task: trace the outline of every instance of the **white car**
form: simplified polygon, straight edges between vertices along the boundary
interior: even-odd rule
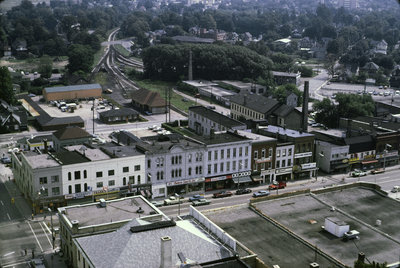
[[[392,193],[396,193],[400,191],[400,186],[394,186],[391,191]]]

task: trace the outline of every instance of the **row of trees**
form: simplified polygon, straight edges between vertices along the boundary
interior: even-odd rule
[[[192,51],[193,67],[193,74],[195,78],[210,79],[229,79],[242,80],[245,78],[255,79],[259,77],[266,77],[268,72],[272,66],[272,61],[265,57],[259,55],[255,52],[244,47],[227,45],[196,45],[161,45],[150,47],[143,51],[144,76],[148,78],[173,81],[186,77],[188,73],[189,56],[190,50]]]

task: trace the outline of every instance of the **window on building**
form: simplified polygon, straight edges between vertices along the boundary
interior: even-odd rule
[[[276,152],[276,156],[279,157],[280,157],[281,150],[277,150]]]
[[[217,173],[217,163],[215,163],[214,166],[214,173]]]
[[[258,150],[255,150],[254,153],[254,159],[258,159]]]
[[[230,158],[230,155],[231,149],[227,149],[227,158]]]
[[[40,184],[47,184],[47,177],[40,177],[39,180]]]
[[[233,148],[233,156],[235,159],[236,155],[236,148]]]
[[[174,165],[175,163],[175,158],[173,155],[171,158],[171,164]]]
[[[147,164],[148,168],[151,168],[151,159],[148,159]]]
[[[124,173],[129,172],[129,167],[127,166],[128,167],[123,167],[123,171]]]
[[[84,179],[88,178],[87,177],[87,170],[84,170],[83,173]]]
[[[141,169],[140,165],[135,165],[134,167],[134,171],[140,171]]]
[[[68,193],[71,194],[72,194],[72,187],[70,184],[68,187]]]
[[[123,182],[122,183],[125,187],[126,183],[126,177],[123,177]]]
[[[288,156],[291,156],[292,154],[292,149],[290,147],[288,150]]]
[[[81,175],[80,171],[76,171],[75,170],[74,175],[75,180],[77,180],[81,179]]]
[[[68,179],[69,181],[72,180],[72,173],[70,172],[68,172]]]
[[[192,176],[191,175],[192,168],[190,166],[188,169],[188,176]],[[197,172],[196,173],[197,175]]]
[[[221,159],[224,159],[224,149],[221,149],[220,153]]]
[[[202,174],[202,166],[199,166],[199,174]]]
[[[265,162],[264,162],[262,163],[261,164],[261,170],[265,170]]]
[[[60,188],[58,187],[53,187],[52,190],[52,194],[53,196],[60,195]]]
[[[210,151],[208,151],[208,161],[211,161],[212,152]]]
[[[270,169],[272,168],[272,162],[267,162],[267,168]]]
[[[101,171],[97,171],[96,174],[96,178],[103,177],[103,173]]]
[[[58,183],[59,181],[59,176],[58,175],[54,175],[52,176],[51,177],[51,183]]]
[[[129,184],[135,184],[135,176],[129,176]]]
[[[242,160],[239,160],[238,163],[238,170],[242,170],[243,169],[243,165]]]
[[[243,148],[241,147],[239,147],[239,157],[243,156],[242,155],[242,152]]]
[[[208,164],[207,170],[207,174],[211,174],[211,164]]]
[[[97,188],[102,188],[103,186],[103,182],[97,182],[96,185]]]
[[[230,171],[230,162],[229,160],[226,164],[226,170],[227,172]]]
[[[171,170],[171,178],[174,178],[175,176],[175,171],[173,170]]]
[[[223,172],[224,170],[224,163],[220,163],[220,172]]]
[[[214,153],[214,160],[217,160],[218,158],[218,150],[215,150]]]
[[[276,164],[276,168],[280,168],[280,161],[277,161]]]
[[[161,180],[165,179],[164,178],[164,172],[162,170],[160,174],[161,174],[160,177],[161,175]]]
[[[159,194],[165,194],[165,188],[160,188],[159,190]]]
[[[75,193],[80,193],[81,191],[81,184],[75,184]]]
[[[249,149],[246,145],[245,150],[245,156],[248,156],[248,149]]]
[[[108,182],[108,186],[114,186],[115,184],[115,180],[109,180]]]
[[[87,183],[84,183],[84,192],[88,191],[88,188]]]
[[[246,171],[248,168],[248,160],[246,160],[248,159],[244,160],[245,166]]]
[[[262,149],[261,154],[261,158],[265,158],[265,149]]]
[[[268,157],[271,157],[273,154],[273,149],[271,148],[269,148],[268,153]]]
[[[233,161],[232,164],[232,170],[236,170],[236,161]]]
[[[286,165],[286,160],[282,160],[282,167],[285,167]]]
[[[113,176],[115,174],[114,170],[108,170],[108,176]]]
[[[292,165],[291,160],[292,159],[288,159],[288,166],[291,166]]]
[[[192,154],[188,154],[188,162],[191,163],[192,161]]]
[[[286,155],[286,149],[283,149],[282,152],[282,157],[285,157]]]
[[[141,176],[139,174],[137,178],[138,184],[141,184]]]

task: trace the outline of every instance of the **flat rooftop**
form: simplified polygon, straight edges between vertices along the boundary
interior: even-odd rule
[[[272,134],[273,134],[277,133],[282,135],[286,135],[289,137],[297,138],[302,137],[310,137],[315,135],[306,132],[302,132],[290,129],[280,127],[271,125],[265,126],[267,127],[260,126],[259,130],[262,132],[268,132]]]
[[[32,152],[31,152],[24,153],[24,154],[27,160],[30,164],[32,168],[33,169],[46,168],[60,166],[60,164],[50,156],[47,154],[39,154]]]
[[[251,139],[247,138],[246,138],[236,134],[228,132],[216,132],[213,137],[209,136],[205,136],[193,135],[192,136],[193,139],[201,142],[208,145],[220,144],[237,142],[242,141],[247,141]]]
[[[239,121],[224,115],[206,107],[202,106],[191,106],[193,107],[189,107],[189,111],[191,111],[204,117],[214,122],[216,122],[228,128],[230,128],[240,126],[246,126],[245,124]]]
[[[126,198],[108,201],[106,201],[106,207],[100,207],[99,202],[89,204],[64,207],[66,216],[69,221],[78,220],[79,222],[79,227],[85,227],[99,225],[114,222],[130,220],[150,215],[150,213],[161,214],[154,207],[150,205],[140,196],[135,196],[131,198]],[[143,209],[143,213],[136,213],[139,208]]]
[[[255,209],[278,223],[320,250],[347,266],[352,267],[360,251],[364,252],[369,261],[389,264],[398,262],[398,250],[400,242],[400,218],[398,214],[400,203],[372,189],[355,185],[347,185],[348,188],[338,188],[326,189],[309,193],[267,200],[253,203]],[[294,263],[299,267],[308,267],[315,257],[315,249],[302,243],[292,235],[268,221],[247,206],[216,211],[202,211],[207,217],[235,238],[257,254],[267,264],[271,266],[277,263],[281,267],[292,267]],[[346,242],[322,229],[326,217],[335,217],[350,225],[350,230],[356,230],[360,232],[359,239]],[[335,263],[322,255],[318,254],[316,262],[322,267],[337,267]],[[378,227],[375,221],[379,219],[382,224]],[[334,206],[335,210],[330,209]]]
[[[218,84],[210,81],[204,80],[185,80],[187,81],[182,81],[185,83],[192,86],[197,87],[215,86],[218,86]]]
[[[242,130],[237,130],[238,134],[245,137],[250,139],[254,141],[252,142],[263,142],[276,141],[276,139],[271,137],[266,136],[257,134]]]
[[[90,160],[91,161],[95,161],[111,159],[111,157],[106,154],[99,149],[92,149],[87,147],[83,145],[73,145],[71,146],[65,146],[64,148],[69,151],[72,152],[74,151],[79,153]]]

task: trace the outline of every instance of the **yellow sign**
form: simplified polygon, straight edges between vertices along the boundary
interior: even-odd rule
[[[11,201],[11,203],[14,204],[15,202],[15,200],[12,196]]]
[[[359,162],[359,158],[357,157],[355,158],[353,158],[349,159],[349,163],[351,164],[354,163]]]
[[[342,163],[348,163],[349,161],[349,159],[344,159],[343,158]]]

